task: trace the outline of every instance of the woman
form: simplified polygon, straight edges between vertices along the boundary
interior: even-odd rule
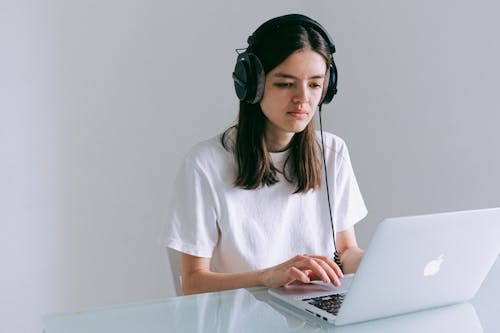
[[[328,133],[322,135],[314,130],[313,117],[319,107],[333,98],[336,84],[336,72],[332,57],[334,47],[328,34],[317,22],[305,16],[293,14],[276,18],[264,23],[249,38],[249,46],[238,58],[233,78],[240,103],[238,123],[220,135],[197,145],[187,155],[176,180],[173,199],[164,235],[164,245],[182,253],[182,281],[184,294],[258,286],[276,287],[296,282],[308,283],[312,280],[320,280],[338,285],[343,274],[333,255],[337,249],[340,253],[340,262],[345,273],[354,272],[362,256],[362,250],[358,248],[353,225],[365,217],[367,212],[352,169],[346,144],[339,137]],[[324,140],[324,156],[321,148]]]

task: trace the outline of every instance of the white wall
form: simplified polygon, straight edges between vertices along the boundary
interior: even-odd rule
[[[247,36],[265,19],[287,12],[301,12],[315,17],[329,29],[339,49],[336,58],[340,73],[340,93],[325,111],[325,127],[347,139],[357,176],[371,214],[357,230],[361,245],[365,246],[381,217],[448,210],[498,206],[500,196],[498,134],[500,99],[499,31],[500,8],[496,1],[422,1],[409,3],[392,0],[374,2],[318,1],[184,1],[174,4],[163,1],[21,1],[0,3],[0,296],[0,332],[41,332],[41,314],[172,296],[173,292],[166,256],[157,241],[174,174],[184,153],[194,143],[220,132],[235,119],[237,102],[232,89],[231,73],[235,58],[234,48],[244,47]]]
[[[500,206],[500,155],[498,145],[500,141],[500,93],[500,3],[494,0],[468,1],[401,1],[386,0],[327,4],[318,15],[318,20],[325,21],[335,37],[338,50],[336,59],[339,67],[340,85],[338,97],[325,115],[330,129],[344,137],[349,145],[355,170],[370,212],[366,223],[360,225],[358,231],[361,244],[367,244],[375,226],[383,217]]]

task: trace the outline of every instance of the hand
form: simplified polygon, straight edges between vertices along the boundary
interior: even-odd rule
[[[322,256],[305,255],[298,255],[283,263],[264,270],[262,271],[263,277],[263,284],[268,287],[279,287],[284,285],[288,285],[296,281],[304,283],[309,283],[314,280],[321,280],[326,283],[332,282],[336,286],[340,286],[340,278],[344,277],[338,265],[326,257]]]
[[[356,272],[361,261],[363,256],[364,252],[363,250],[357,247],[350,247],[341,252],[340,258],[342,265],[343,271],[347,274]]]

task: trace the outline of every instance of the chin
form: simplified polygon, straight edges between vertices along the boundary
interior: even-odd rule
[[[298,126],[294,126],[292,130],[292,132],[297,133],[299,133],[305,130],[309,123],[308,121],[308,123],[299,125]]]

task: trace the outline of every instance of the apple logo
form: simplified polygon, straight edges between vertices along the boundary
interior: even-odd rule
[[[425,265],[424,272],[424,276],[432,276],[438,273],[441,265],[444,260],[444,255],[442,254],[436,259],[434,259],[430,261]]]

